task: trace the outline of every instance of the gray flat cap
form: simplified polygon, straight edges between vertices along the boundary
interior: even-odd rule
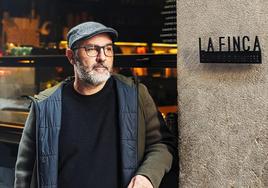
[[[114,41],[116,40],[118,36],[118,32],[115,29],[107,27],[100,23],[96,22],[84,22],[74,27],[68,32],[67,37],[68,47],[71,48],[72,48],[75,43],[80,40],[84,39],[88,39],[94,36],[102,33],[106,33],[111,36],[112,40]]]

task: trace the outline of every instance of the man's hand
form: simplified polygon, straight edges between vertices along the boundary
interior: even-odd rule
[[[130,183],[127,188],[153,188],[153,186],[149,180],[144,176],[140,175],[137,175],[132,178]]]

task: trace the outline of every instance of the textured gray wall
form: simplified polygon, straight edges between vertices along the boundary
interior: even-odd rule
[[[177,0],[177,15],[178,47],[180,51],[178,55],[178,102],[180,110],[179,126],[180,136],[179,154],[180,158],[180,187],[209,187],[213,188],[224,187],[268,187],[268,61],[268,0]],[[261,43],[263,65],[199,64],[198,37],[207,41],[209,36],[216,39],[220,36],[242,36],[247,35],[252,39],[257,35]]]

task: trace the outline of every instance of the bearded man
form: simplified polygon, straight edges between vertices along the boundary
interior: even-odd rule
[[[117,39],[117,31],[96,22],[86,22],[76,26],[69,31],[67,36],[68,46],[66,55],[74,70],[74,77],[66,80],[32,98],[32,103],[29,115],[26,122],[19,148],[15,171],[15,188],[33,188],[72,188],[76,187],[93,188],[116,188],[120,187],[137,188],[155,188],[159,187],[161,180],[166,172],[170,169],[172,162],[172,156],[167,141],[170,135],[160,131],[161,121],[154,103],[145,86],[129,78],[112,73],[114,54],[113,42]]]

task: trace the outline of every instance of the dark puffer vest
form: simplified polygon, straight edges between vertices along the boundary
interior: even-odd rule
[[[151,181],[154,187],[158,187],[164,174],[170,169],[172,158],[166,144],[162,142],[163,138],[160,131],[160,125],[155,106],[146,88],[141,84],[137,84],[132,80],[119,75],[114,75],[118,97],[119,113],[119,119],[121,158],[121,167],[122,187],[127,187],[132,177],[136,174],[144,175]],[[29,186],[44,188],[57,188],[58,170],[58,154],[59,135],[61,126],[62,86],[69,80],[67,80],[57,86],[41,93],[33,99],[33,104],[28,118],[25,127],[19,148],[18,157],[15,172],[15,187],[31,187]]]

